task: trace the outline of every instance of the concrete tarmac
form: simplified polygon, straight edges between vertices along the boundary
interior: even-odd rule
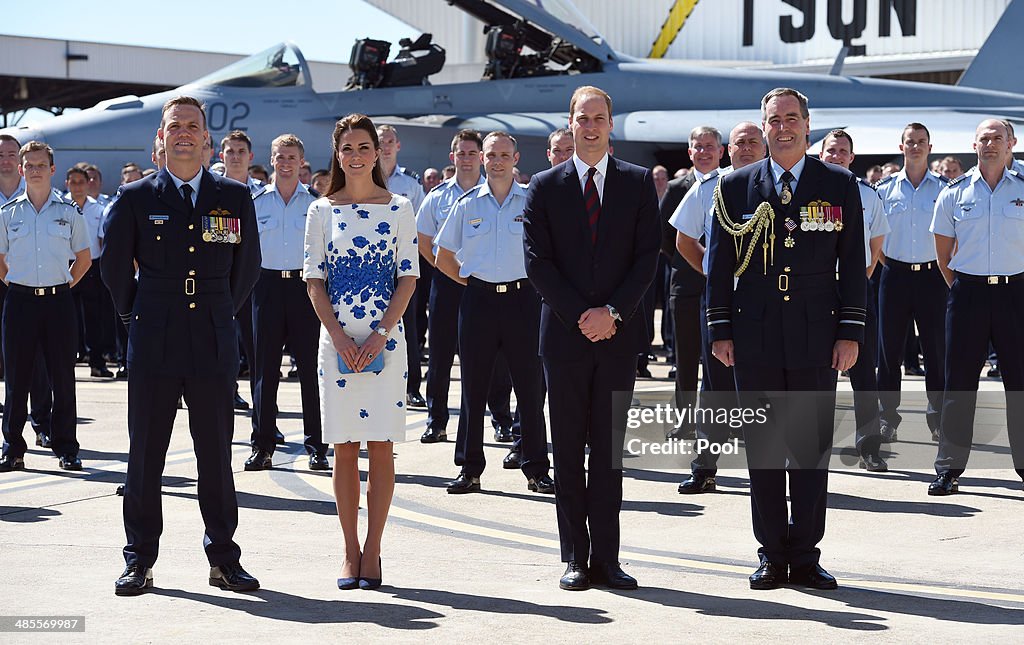
[[[757,566],[745,470],[720,471],[717,493],[682,497],[675,490],[689,468],[625,470],[621,557],[624,569],[640,580],[637,592],[563,592],[556,585],[564,567],[559,561],[553,497],[529,492],[521,472],[500,469],[507,447],[488,438],[482,494],[447,496],[443,485],[454,476],[453,443],[420,445],[425,413],[413,409],[407,417],[406,440],[395,445],[397,486],[384,544],[382,589],[341,591],[336,588],[342,542],[328,474],[309,472],[302,447],[298,383],[282,382],[280,427],[289,440],[275,455],[272,471],[246,473],[250,416],[237,413],[233,457],[241,520],[235,537],[243,551],[242,564],[263,583],[260,592],[239,595],[208,586],[202,522],[196,500],[196,471],[185,410],[178,415],[164,474],[164,530],[153,592],[139,597],[114,597],[112,584],[123,568],[121,502],[114,489],[122,482],[127,460],[126,383],[95,380],[78,366],[79,435],[85,471],[63,473],[49,452],[33,447],[26,457],[27,471],[0,475],[0,571],[3,577],[0,628],[9,629],[12,616],[84,616],[84,633],[30,634],[31,630],[0,633],[0,642],[227,643],[300,642],[743,642],[777,639],[798,642],[1020,642],[1024,633],[1024,518],[1024,493],[1006,450],[979,446],[985,468],[967,470],[958,495],[940,498],[925,495],[934,474],[926,461],[902,457],[916,449],[935,457],[924,421],[923,380],[906,378],[900,442],[890,446],[890,473],[870,474],[843,460],[844,443],[837,442],[821,563],[840,580],[838,591],[821,592],[789,587],[767,592],[749,590],[747,577]],[[981,389],[995,391],[990,422],[999,425],[1001,384],[985,379]],[[672,386],[666,379],[638,380],[638,395]],[[842,379],[840,405],[849,404],[849,383]],[[457,414],[459,390],[455,379],[449,404]],[[668,366],[658,362],[651,370],[663,378]],[[457,419],[453,414],[448,436],[454,438]],[[365,452],[359,464],[365,480]]]

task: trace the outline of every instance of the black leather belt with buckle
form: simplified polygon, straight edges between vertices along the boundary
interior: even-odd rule
[[[987,276],[967,274],[956,271],[955,274],[956,278],[967,282],[978,283],[990,285],[1000,285],[1018,281],[1024,279],[1024,273],[1020,273],[1013,275]]]
[[[505,293],[519,290],[529,282],[526,278],[510,282],[494,283],[481,280],[470,275],[467,280],[468,285],[484,289],[498,293]]]
[[[890,258],[886,258],[885,261],[886,266],[893,266],[897,268],[905,269],[914,272],[929,271],[938,267],[937,261],[932,261],[921,263],[909,263],[896,260]]]
[[[265,268],[260,271],[269,276],[278,277],[282,279],[302,279],[302,269],[286,270],[265,269]]]
[[[43,296],[54,295],[70,290],[70,285],[66,283],[57,285],[42,287],[33,287],[12,283],[7,286],[11,290],[20,293],[27,293],[36,296]]]

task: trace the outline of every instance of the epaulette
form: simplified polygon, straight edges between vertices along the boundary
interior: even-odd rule
[[[418,173],[404,167],[400,167],[399,170],[401,173],[410,176],[418,182],[420,181],[420,177]]]
[[[1020,171],[1011,168],[1007,170],[1008,174],[1015,178],[1019,180],[1024,181],[1024,175],[1022,175]]]
[[[884,178],[872,185],[872,187],[876,190],[890,182],[894,179],[894,174]]]
[[[698,180],[700,184],[702,184],[710,180],[718,178],[719,168],[714,169],[714,170]]]
[[[949,188],[952,187],[960,183],[968,178],[969,176],[968,174],[964,174],[959,177],[955,178],[956,179],[949,180],[945,187]],[[1008,171],[1012,173],[1014,171]]]
[[[859,177],[857,177],[857,182],[873,190],[876,190],[875,186],[872,186],[866,179]]]
[[[480,184],[471,188],[458,198],[455,203],[458,203],[469,198],[474,197],[479,190],[484,184]]]
[[[259,186],[257,190],[251,194],[251,197],[254,201],[258,197],[266,193],[268,185],[264,184]]]
[[[947,184],[949,183],[949,179],[944,175],[929,170],[928,173],[937,179],[942,183]]]

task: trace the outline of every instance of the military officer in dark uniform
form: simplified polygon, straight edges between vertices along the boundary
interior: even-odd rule
[[[1024,398],[1024,347],[1020,335],[1024,322],[1024,222],[1024,180],[1016,170],[1006,169],[1010,137],[1005,122],[989,119],[978,125],[974,144],[979,163],[972,171],[950,182],[938,195],[932,225],[939,268],[951,289],[946,312],[945,381],[938,452],[935,462],[937,477],[929,486],[928,495],[947,495],[958,492],[958,478],[966,468],[972,445],[979,375],[992,343],[997,353],[1006,395],[1006,414],[1009,443],[1016,472],[1024,478]]]
[[[197,459],[199,502],[206,529],[204,544],[210,568],[209,584],[234,591],[255,590],[260,584],[239,565],[240,549],[233,539],[238,515],[230,452],[233,427],[233,394],[238,366],[238,338],[233,319],[259,276],[261,256],[251,196],[246,187],[202,169],[203,145],[208,136],[204,107],[193,97],[179,96],[165,103],[158,135],[165,143],[167,166],[158,173],[125,187],[111,209],[105,231],[105,247],[100,272],[112,295],[116,309],[129,326],[128,360],[129,366],[128,420],[130,446],[124,504],[126,568],[114,586],[116,595],[136,595],[153,586],[152,568],[157,558],[162,523],[160,481],[179,396],[184,395]]]
[[[744,435],[750,478],[753,527],[762,564],[750,578],[751,589],[771,589],[787,582],[818,589],[835,589],[836,581],[818,563],[820,553],[816,545],[824,535],[827,498],[827,470],[833,432],[837,370],[849,369],[856,361],[865,326],[864,236],[861,203],[856,178],[846,170],[806,155],[809,119],[806,97],[795,90],[777,87],[762,98],[762,123],[771,157],[734,172],[720,179],[710,246],[707,315],[714,356],[734,370],[742,408],[761,409],[765,422],[745,424]],[[787,510],[787,473],[792,510]]]

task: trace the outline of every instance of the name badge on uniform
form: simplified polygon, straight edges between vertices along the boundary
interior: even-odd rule
[[[162,225],[169,220],[169,215],[163,214],[150,214],[148,217],[149,221],[153,222],[154,225]]]
[[[754,213],[746,213],[748,214],[743,214],[742,218],[744,221],[752,219],[754,217]]]
[[[521,215],[517,216],[516,216],[513,221],[516,223],[520,223],[524,222],[524,217]]]
[[[203,232],[202,237],[205,242],[230,243],[235,244],[240,243],[241,239],[239,218],[230,216],[230,212],[223,209],[215,209],[207,216],[202,217]]]
[[[475,229],[479,227],[482,222],[482,218],[477,217],[479,218],[474,218],[470,219],[468,223]]]

